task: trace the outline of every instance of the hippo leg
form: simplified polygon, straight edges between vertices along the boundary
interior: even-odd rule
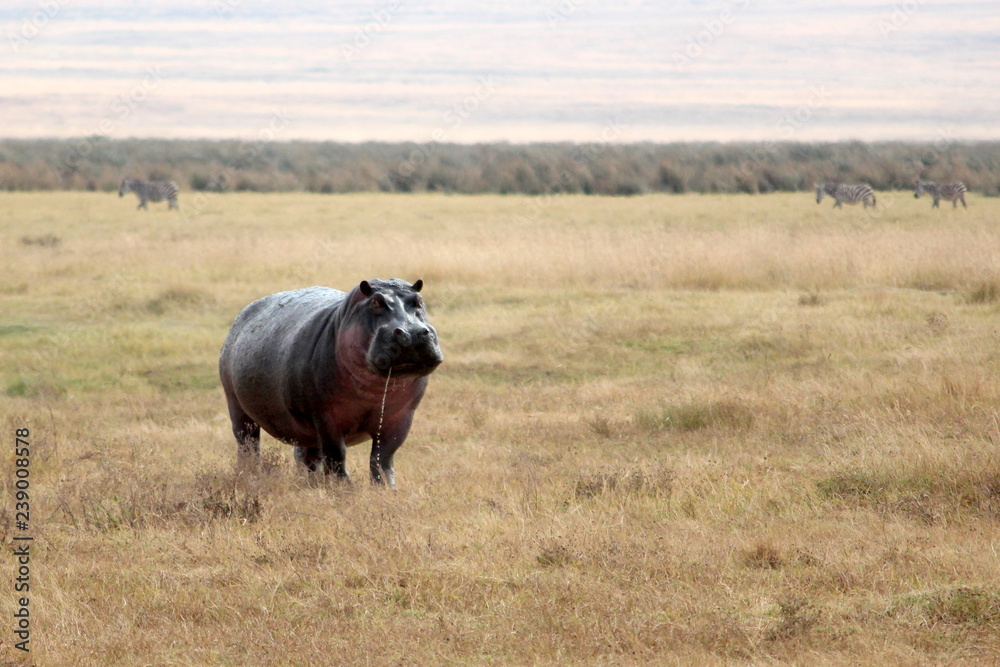
[[[317,472],[323,459],[321,450],[318,447],[294,446],[294,454],[296,461],[303,465],[309,472]]]
[[[346,444],[343,438],[338,437],[336,438],[324,439],[322,449],[325,466],[325,473],[328,475],[334,475],[345,480],[349,481],[349,476],[346,467]]]
[[[324,471],[327,476],[334,475],[345,480],[349,481],[349,476],[346,467],[346,456],[347,446],[344,438],[340,432],[321,415],[314,422],[318,442],[324,463]]]
[[[370,473],[372,482],[378,484],[386,484],[391,487],[395,487],[393,457],[394,453],[386,455],[380,451],[376,452],[373,447],[373,452],[370,458]]]
[[[370,475],[373,483],[386,484],[391,487],[395,487],[393,458],[396,451],[405,440],[412,424],[413,413],[411,412],[394,423],[386,425],[383,429],[381,437],[377,440],[373,437],[370,459]]]
[[[238,462],[246,462],[257,459],[260,453],[260,428],[242,409],[234,400],[229,400],[229,407],[233,433],[238,445]]]

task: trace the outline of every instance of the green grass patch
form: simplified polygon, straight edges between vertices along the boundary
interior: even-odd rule
[[[64,396],[66,393],[66,387],[41,378],[32,378],[18,377],[9,382],[4,391],[7,396],[18,398],[55,398]]]
[[[817,489],[822,497],[861,507],[875,507],[928,524],[936,523],[944,516],[968,515],[1000,519],[1000,472],[992,463],[965,470],[942,470],[931,472],[924,470],[874,473],[858,470],[838,472],[816,482]]]
[[[914,611],[929,622],[963,626],[973,629],[993,629],[1000,620],[1000,593],[993,590],[976,587],[957,587],[923,593],[916,593],[904,596],[894,608],[895,612],[906,610]]]
[[[196,308],[212,304],[213,300],[210,294],[200,289],[189,287],[172,287],[162,292],[154,298],[146,302],[145,309],[152,314],[159,315],[180,310]]]
[[[176,392],[192,390],[201,391],[213,390],[219,386],[219,376],[216,366],[212,364],[186,363],[160,365],[140,372],[140,376],[151,385],[164,392]]]
[[[25,335],[38,331],[40,328],[24,325],[14,324],[16,325],[0,325],[0,337],[9,337]]]
[[[983,281],[970,288],[966,293],[965,298],[968,303],[973,304],[989,304],[997,302],[1000,298],[1000,282],[996,281]]]
[[[817,482],[817,489],[823,497],[840,500],[851,500],[857,502],[871,502],[883,499],[887,490],[884,480],[866,472],[856,471],[849,471],[836,473]]]
[[[712,428],[717,428],[741,431],[749,430],[754,422],[755,414],[752,408],[738,400],[721,400],[706,402],[694,402],[676,405],[667,405],[657,409],[647,409],[638,411],[635,416],[635,422],[641,428],[650,432],[670,430],[685,431],[694,431]]]

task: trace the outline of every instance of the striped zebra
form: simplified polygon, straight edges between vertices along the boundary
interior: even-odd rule
[[[140,201],[138,209],[148,209],[147,202],[151,201],[157,203],[164,200],[168,200],[168,210],[178,208],[177,196],[179,189],[176,183],[169,181],[145,181],[137,179],[124,178],[121,182],[118,195],[122,197],[128,192],[135,193]]]
[[[821,202],[824,196],[832,196],[835,200],[834,208],[842,208],[842,203],[855,204],[862,203],[865,209],[869,206],[875,207],[876,199],[872,188],[867,184],[859,184],[853,185],[828,183],[815,185],[817,205]]]
[[[936,183],[917,180],[914,197],[918,198],[925,192],[929,194],[933,197],[933,203],[932,207],[939,207],[940,200],[952,201],[953,208],[957,208],[958,200],[962,203],[964,208],[967,208],[965,197],[967,190],[966,186],[962,182],[948,183]]]

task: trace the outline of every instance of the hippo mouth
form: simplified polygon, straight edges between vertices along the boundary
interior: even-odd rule
[[[394,363],[385,358],[378,358],[369,362],[368,367],[372,373],[381,377],[387,377],[391,373],[393,377],[412,376],[422,376],[429,375],[443,362],[439,356],[438,358],[417,362],[409,361]]]
[[[406,363],[396,364],[391,367],[393,376],[426,376],[433,372],[440,364],[442,360],[429,361],[424,363]]]

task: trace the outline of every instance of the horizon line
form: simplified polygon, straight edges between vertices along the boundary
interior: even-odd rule
[[[169,136],[138,136],[114,137],[96,134],[53,136],[40,135],[32,136],[0,134],[0,141],[53,141],[57,142],[92,141],[124,142],[129,141],[202,142],[220,143],[227,142],[276,145],[297,143],[320,144],[324,143],[357,146],[368,144],[399,145],[483,146],[499,145],[522,146],[557,145],[602,145],[623,147],[642,145],[701,145],[708,144],[731,145],[766,145],[879,144],[887,143],[906,144],[967,144],[1000,143],[1000,137],[968,137],[950,138],[942,136],[935,139],[895,138],[864,139],[858,138],[820,139],[754,139],[750,138],[702,139],[679,139],[673,140],[647,139],[602,141],[598,140],[582,141],[569,139],[551,140],[519,140],[503,139],[468,141],[453,140],[445,141],[402,139],[337,139],[300,137],[263,139],[249,137],[221,136],[216,137],[204,136],[177,137]]]

